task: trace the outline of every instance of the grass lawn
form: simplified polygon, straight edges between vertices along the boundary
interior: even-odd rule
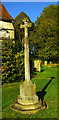
[[[50,69],[48,66],[49,65],[45,66],[42,66],[42,72],[38,73],[40,72],[36,72],[36,73],[35,77],[30,80],[34,83],[36,83],[36,91],[38,96],[42,96],[40,97],[45,101],[47,105],[47,109],[41,110],[43,109],[39,110],[39,112],[38,113],[30,115],[23,115],[19,112],[20,113],[12,111],[10,106],[11,106],[13,102],[17,99],[17,95],[18,97],[20,90],[19,92],[19,87],[22,82],[21,80],[21,82],[17,82],[16,84],[16,82],[11,84],[4,84],[2,88],[2,109],[3,109],[2,113],[2,117],[7,119],[8,120],[8,118],[26,118],[24,119],[29,118],[57,118],[57,66],[52,66]],[[58,69],[59,71],[59,66]]]

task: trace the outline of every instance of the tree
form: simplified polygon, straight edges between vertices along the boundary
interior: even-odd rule
[[[30,21],[31,21],[29,17],[23,12],[21,12],[15,19],[13,22],[13,23],[15,30],[15,40],[16,44],[17,52],[21,51],[23,49],[24,39],[24,29],[20,29],[20,24],[23,24],[23,19],[27,17],[29,20]]]
[[[21,56],[21,53],[24,50],[24,29],[20,29],[20,24],[24,24],[23,21],[24,18],[28,18],[29,22],[31,22],[30,18],[24,12],[22,12],[15,18],[14,22],[13,22],[14,28],[15,28],[15,48],[16,48],[16,54],[17,52],[20,52],[18,55],[16,55],[16,58],[18,56],[17,60],[18,59],[18,63],[19,63],[19,65],[20,65],[20,63],[22,60],[23,59],[23,56]],[[32,22],[32,27],[31,28],[28,28],[29,36],[30,36],[30,31],[32,31],[34,29],[34,23]],[[23,66],[24,64],[22,64],[22,67],[21,66],[19,66],[19,68],[18,71],[20,72],[21,70],[19,70],[20,68],[22,69],[21,75],[22,75],[22,73],[25,73],[23,71],[24,70],[24,66]],[[31,57],[30,57],[30,65],[32,62],[31,61],[32,61]],[[31,65],[31,74],[33,70],[32,70],[32,65]],[[31,52],[30,52],[30,56],[31,56]],[[20,74],[17,74],[17,75],[20,75]],[[17,65],[18,66],[18,64]],[[19,55],[19,56],[18,55]],[[21,59],[21,60],[20,60]],[[22,62],[23,63],[23,62]],[[24,75],[23,76],[24,76]],[[32,76],[32,75],[31,76]]]
[[[36,23],[35,28],[33,32],[32,31],[30,36],[29,40],[30,38],[30,43],[32,47],[32,49],[31,49],[33,54],[37,59],[37,57],[42,60],[46,60],[51,61],[49,60],[56,61],[58,59],[57,52],[58,47],[57,44],[58,40],[57,31],[57,6],[59,5],[50,5],[49,7],[45,8],[44,9],[42,12],[40,17],[37,17],[37,19],[35,23]]]

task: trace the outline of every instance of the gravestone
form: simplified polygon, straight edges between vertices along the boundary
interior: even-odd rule
[[[52,61],[49,62],[51,66],[52,62]]]
[[[51,60],[49,63],[49,68],[51,68],[52,64]]]
[[[34,63],[34,68],[36,68],[36,72],[37,71],[41,72],[41,62],[42,64],[41,60],[35,60]]]
[[[45,60],[44,65],[47,65],[47,61],[46,62]]]
[[[40,64],[42,64],[42,62],[43,61],[39,60]]]
[[[34,61],[34,68],[36,68],[36,65],[37,61],[35,59]]]
[[[28,23],[28,19],[26,18],[22,21],[24,21],[24,25],[22,25],[21,23],[20,28],[24,28],[25,32],[25,80],[20,86],[20,95],[18,97],[17,101],[14,101],[16,102],[12,105],[12,109],[17,110],[18,110],[23,113],[25,114],[29,114],[36,113],[40,108],[44,106],[44,103],[42,106],[42,102],[40,98],[40,102],[38,96],[36,94],[36,87],[35,83],[33,84],[30,80],[30,72],[29,57],[29,48],[28,33],[28,27],[31,27],[31,23]]]
[[[43,61],[39,60],[39,72],[41,72],[41,66],[42,62]]]
[[[39,62],[39,72],[41,72],[41,64]]]
[[[37,67],[36,65],[37,71],[41,72],[39,71],[41,71],[41,67],[40,60],[37,60]]]

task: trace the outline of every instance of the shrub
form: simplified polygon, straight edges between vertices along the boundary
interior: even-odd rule
[[[15,46],[13,44],[12,40],[8,39],[3,39],[2,46],[2,84],[5,83],[19,81],[23,79],[24,79],[24,56],[23,51],[17,52],[16,54],[15,50]]]
[[[15,81],[16,77],[16,72],[15,67],[16,63],[15,58],[15,54],[14,53],[12,40],[8,39],[4,39],[2,43],[2,83],[8,82],[12,82]]]
[[[23,79],[24,81],[24,75],[25,77],[24,72],[24,54],[22,50],[21,52],[17,52],[16,56],[15,54],[16,64],[16,72],[17,76],[16,74],[18,81],[19,81]]]

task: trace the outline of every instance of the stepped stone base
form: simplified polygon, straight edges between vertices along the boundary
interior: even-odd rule
[[[34,84],[30,81],[24,81],[20,86],[20,96],[19,94],[18,99],[18,100],[14,102],[16,103],[13,103],[12,108],[13,109],[17,111],[17,110],[20,111],[25,114],[29,114],[38,112],[39,109],[44,107],[46,105],[42,104],[42,102],[40,98],[40,102],[37,95],[36,94],[36,86],[34,82]]]

